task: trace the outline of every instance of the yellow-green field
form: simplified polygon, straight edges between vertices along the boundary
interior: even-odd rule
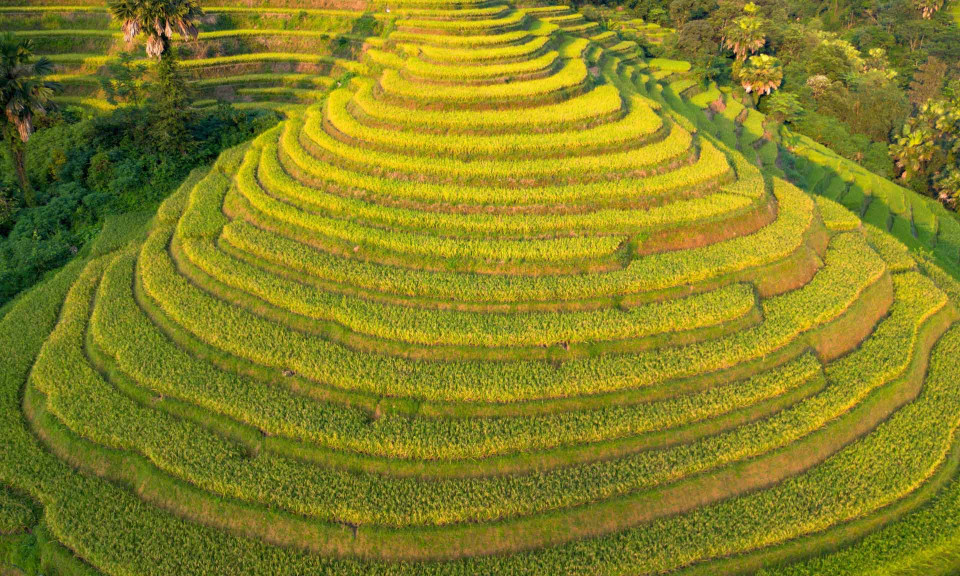
[[[483,0],[405,0],[388,6],[212,7],[197,45],[181,44],[198,86],[217,98],[274,102],[286,115],[280,125],[195,172],[155,215],[111,219],[92,250],[3,310],[0,336],[0,565],[11,574],[380,574],[413,575],[544,574],[948,574],[960,557],[960,450],[959,285],[947,271],[960,257],[956,221],[899,189],[870,182],[871,201],[855,203],[851,188],[865,179],[806,142],[768,133],[764,118],[716,87],[694,82],[687,63],[643,59],[637,46],[564,6],[528,8]],[[56,57],[72,98],[97,99],[99,67],[123,46],[104,9],[90,7],[5,7],[0,18]],[[840,181],[799,188],[780,177],[778,141]],[[359,17],[381,22],[380,32],[356,38],[350,33]],[[16,555],[29,544],[40,556],[30,569]],[[350,53],[328,49],[337,36],[358,44]]]
[[[272,8],[268,11],[239,5],[206,7],[197,42],[179,43],[177,47],[188,76],[194,83],[200,100],[228,100],[238,102],[283,102],[312,101],[355,65],[366,35],[379,33],[388,19],[385,14],[349,10]],[[17,36],[31,39],[36,53],[49,56],[56,66],[54,78],[64,85],[62,101],[103,107],[100,79],[107,71],[106,65],[127,50],[143,59],[142,40],[130,45],[124,42],[118,24],[112,20],[105,5],[78,6],[37,5],[26,6],[0,6],[0,26]],[[143,63],[151,67],[152,62],[144,58]]]

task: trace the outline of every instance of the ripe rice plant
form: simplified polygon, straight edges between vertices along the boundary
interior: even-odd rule
[[[326,192],[304,185],[287,174],[279,161],[276,143],[270,140],[263,145],[258,164],[247,172],[251,187],[254,170],[260,187],[269,195],[310,213],[321,213],[340,218],[351,215],[358,220],[385,227],[403,228],[422,233],[439,233],[450,236],[519,237],[535,238],[553,234],[566,235],[575,230],[582,234],[632,234],[669,227],[678,227],[698,221],[728,217],[753,206],[750,200],[740,195],[721,193],[688,200],[677,200],[660,206],[639,210],[599,210],[587,213],[524,215],[470,213],[466,214],[426,212],[372,204]],[[250,164],[256,163],[258,159],[252,158]]]
[[[428,32],[436,34],[456,34],[461,35],[494,34],[506,31],[515,30],[523,26],[525,19],[525,14],[520,11],[513,11],[506,15],[490,19],[468,19],[464,20],[434,19],[420,19],[416,16],[397,19],[396,26],[399,31],[409,31]]]
[[[651,138],[661,130],[663,121],[643,98],[631,98],[628,112],[621,120],[578,131],[567,131],[544,134],[476,135],[445,135],[425,134],[411,130],[402,131],[367,125],[350,113],[354,94],[344,88],[330,92],[322,119],[339,133],[355,142],[393,152],[413,151],[430,156],[451,156],[463,159],[516,156],[530,157],[568,154],[572,152],[611,151],[628,145],[636,146]]]
[[[473,66],[469,67],[457,66],[442,67],[432,63],[412,57],[406,61],[402,72],[408,79],[460,84],[475,83],[479,84],[500,82],[505,78],[543,76],[553,71],[558,63],[560,54],[556,51],[550,51],[536,58],[515,63],[484,66]]]
[[[376,430],[364,427],[366,416],[362,409],[334,404],[316,404],[251,378],[239,379],[228,372],[213,370],[169,344],[137,307],[127,284],[111,282],[104,284],[103,312],[94,315],[92,332],[98,346],[115,355],[118,366],[155,393],[191,402],[280,436],[318,444],[343,451],[355,451],[382,457],[441,459],[480,458],[526,450],[554,448],[563,444],[593,442],[685,425],[787,393],[819,372],[819,364],[808,355],[751,380],[748,386],[727,386],[631,407],[614,407],[588,412],[563,412],[535,417],[531,415],[509,418],[447,419],[419,418],[403,426],[408,417],[402,414],[383,414],[384,421]],[[150,361],[143,346],[122,346],[133,334],[156,346],[149,349],[169,360],[161,363]],[[191,384],[187,387],[170,386],[175,381]],[[294,420],[279,417],[284,414],[298,414]],[[454,474],[464,467],[449,467]],[[433,473],[445,469],[438,465]]]
[[[485,86],[426,85],[404,79],[399,72],[389,69],[384,71],[378,82],[379,88],[387,99],[411,107],[436,107],[440,109],[471,108],[487,109],[520,104],[528,106],[544,103],[554,103],[587,90],[588,72],[582,60],[570,59],[556,73],[548,77],[518,82]]]
[[[611,355],[571,362],[559,373],[550,367],[522,362],[493,366],[475,362],[453,363],[429,367],[412,364],[400,369],[403,361],[367,358],[343,351],[351,360],[342,364],[329,361],[318,365],[318,358],[331,359],[334,348],[314,338],[298,337],[277,327],[269,328],[251,317],[196,292],[177,277],[169,257],[163,255],[164,235],[157,234],[143,248],[150,251],[152,262],[141,270],[145,291],[156,299],[166,313],[203,339],[214,336],[209,326],[219,314],[245,318],[243,325],[251,327],[231,334],[218,334],[216,346],[254,362],[265,363],[350,389],[376,391],[376,381],[356,380],[352,372],[362,366],[367,374],[383,371],[391,376],[394,390],[408,389],[412,393],[431,399],[478,401],[484,398],[511,401],[582,394],[587,391],[606,392],[653,384],[664,378],[677,378],[719,369],[773,352],[791,343],[801,333],[836,318],[870,286],[882,280],[883,262],[862,243],[864,261],[851,264],[858,267],[856,280],[846,268],[835,271],[828,264],[807,290],[790,293],[763,304],[764,322],[758,329],[745,331],[734,338],[699,344],[646,354],[640,352],[628,363]],[[266,338],[300,342],[278,355],[274,344],[252,345]],[[834,273],[848,277],[846,284],[821,292],[819,287],[830,282]],[[441,384],[454,373],[460,374],[457,389],[451,389]],[[641,368],[645,363],[655,361],[659,369]],[[202,319],[190,310],[206,310]],[[208,327],[201,331],[198,322]]]
[[[305,150],[298,135],[303,124],[295,120],[284,126],[280,139],[280,145],[287,169],[297,172],[312,184],[323,182],[349,190],[364,190],[379,194],[417,201],[488,205],[527,205],[569,203],[581,203],[590,200],[597,205],[640,203],[645,199],[663,197],[689,190],[692,185],[705,184],[721,180],[730,171],[726,156],[712,145],[704,143],[698,160],[675,169],[643,178],[630,178],[614,181],[539,186],[525,189],[514,186],[486,187],[465,185],[454,188],[446,184],[417,182],[412,180],[393,179],[360,173],[322,161]]]
[[[529,40],[531,33],[524,30],[518,30],[488,35],[484,34],[471,36],[467,35],[443,35],[421,32],[408,32],[400,30],[391,34],[391,40],[398,42],[421,44],[429,46],[460,48],[478,48],[512,46]]]
[[[482,133],[559,131],[566,127],[581,126],[620,116],[624,111],[622,99],[615,86],[609,85],[598,86],[583,95],[572,98],[561,103],[539,107],[535,111],[510,109],[489,111],[458,110],[442,111],[419,111],[415,114],[407,107],[397,106],[375,98],[374,93],[375,82],[368,80],[353,80],[360,85],[350,105],[375,121],[404,128],[433,128],[439,132]]]
[[[525,313],[518,315],[502,314],[498,315],[452,311],[411,310],[405,307],[395,307],[348,299],[334,295],[318,295],[296,283],[273,277],[223,255],[208,241],[197,240],[184,243],[184,251],[191,261],[216,280],[252,294],[281,308],[316,320],[332,322],[346,329],[378,338],[428,346],[529,347],[638,339],[667,333],[694,330],[733,321],[754,309],[754,294],[747,286],[737,285],[675,301],[653,303],[627,309],[608,309],[577,313]]]
[[[597,22],[566,6],[519,6],[482,0],[423,0],[314,7],[269,0],[262,6],[207,7],[198,44],[184,45],[183,64],[205,107],[233,97],[238,108],[271,107],[281,111],[281,123],[196,170],[154,212],[117,217],[66,267],[0,310],[0,438],[0,573],[169,574],[460,576],[479,574],[839,574],[946,573],[957,544],[960,399],[958,314],[960,225],[944,209],[772,124],[725,86],[700,87],[688,62],[647,58],[635,38],[663,43],[665,31],[605,8]],[[0,6],[0,24],[52,54],[67,103],[105,111],[96,74],[111,61],[123,34],[104,6]]]
[[[664,138],[633,150],[615,151],[604,154],[552,159],[512,160],[512,159],[464,162],[453,159],[420,157],[354,148],[330,136],[323,128],[323,116],[318,108],[307,112],[301,139],[305,138],[311,150],[330,158],[331,163],[349,166],[361,172],[360,165],[373,167],[376,171],[399,175],[407,171],[440,179],[454,179],[468,183],[471,178],[482,179],[495,178],[499,181],[513,181],[524,177],[530,181],[565,179],[576,181],[578,176],[582,178],[587,174],[602,178],[607,174],[629,174],[672,163],[681,163],[685,154],[690,152],[692,135],[674,123],[666,128],[668,132]]]
[[[418,54],[426,60],[435,63],[465,66],[471,64],[480,64],[492,62],[496,62],[505,64],[524,60],[538,54],[545,49],[550,41],[549,36],[533,36],[525,43],[514,45],[484,49],[468,48],[447,48],[424,45],[402,45],[398,47],[407,52]]]
[[[351,244],[376,246],[383,249],[413,256],[491,260],[509,260],[555,262],[606,257],[616,252],[626,239],[616,236],[551,238],[545,239],[450,239],[438,236],[397,231],[385,231],[317,215],[310,215],[271,198],[255,183],[252,171],[256,165],[249,161],[248,168],[239,174],[238,190],[257,212],[303,230]],[[182,232],[188,236],[199,234],[186,227]],[[224,184],[220,190],[227,191]]]
[[[550,301],[627,295],[676,289],[687,284],[707,283],[743,273],[786,259],[799,250],[808,250],[804,238],[812,222],[812,203],[801,193],[784,188],[780,197],[780,212],[777,221],[756,234],[689,251],[684,257],[671,253],[647,256],[632,263],[623,270],[587,277],[577,275],[521,278],[504,278],[496,276],[431,272],[415,273],[328,257],[322,253],[277,235],[265,233],[237,220],[224,227],[222,237],[224,241],[247,253],[269,260],[286,269],[300,270],[312,276],[335,282],[345,279],[368,290],[422,297],[432,296],[470,302]],[[756,255],[748,260],[742,256],[747,253]],[[695,253],[696,259],[688,258]]]

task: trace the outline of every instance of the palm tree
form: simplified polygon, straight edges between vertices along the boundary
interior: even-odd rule
[[[908,123],[904,128],[902,136],[898,137],[890,146],[890,152],[901,172],[900,178],[908,181],[925,171],[927,164],[934,158],[937,148],[935,135],[924,126],[912,126]]]
[[[945,0],[914,0],[914,5],[921,11],[923,19],[931,19],[937,11],[938,12],[943,6]]]
[[[58,83],[44,80],[43,77],[52,71],[52,63],[45,57],[33,59],[32,44],[30,40],[18,40],[8,33],[0,39],[0,103],[4,112],[0,120],[3,136],[10,146],[18,178],[28,204],[32,206],[33,198],[26,174],[26,144],[34,130],[34,117],[44,115],[52,106],[52,96],[61,89]]]
[[[749,55],[757,52],[765,45],[766,41],[763,31],[764,22],[761,17],[756,16],[758,9],[753,3],[748,3],[744,8],[745,15],[738,18],[731,23],[724,32],[723,41],[724,46],[733,51],[737,60],[743,62]]]
[[[756,52],[764,46],[766,41],[762,29],[762,21],[754,17],[747,16],[736,19],[724,34],[724,46],[733,51],[737,60],[742,61],[746,59],[748,55]]]
[[[198,32],[194,22],[204,14],[195,0],[108,0],[112,15],[120,21],[125,38],[129,42],[142,33],[147,37],[146,50],[148,57],[160,59],[156,69],[156,82],[149,112],[151,130],[154,134],[158,150],[165,152],[176,151],[186,154],[192,142],[188,127],[191,116],[189,108],[189,91],[185,81],[179,71],[174,51],[171,46],[175,28],[184,38],[197,39]]]
[[[746,92],[754,95],[754,102],[758,101],[761,95],[768,95],[781,85],[783,78],[783,70],[780,62],[777,58],[763,54],[751,57],[738,68],[737,75]]]
[[[142,33],[147,36],[146,51],[149,57],[158,59],[168,52],[175,30],[185,38],[195,40],[199,34],[194,22],[204,14],[195,0],[111,0],[109,4],[112,15],[122,23],[121,27],[126,41],[131,42]]]

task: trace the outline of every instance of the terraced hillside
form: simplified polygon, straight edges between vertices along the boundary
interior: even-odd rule
[[[519,9],[502,3],[406,1],[388,37],[367,40],[357,75],[311,106],[289,108],[284,123],[191,176],[144,227],[135,218],[113,221],[91,253],[7,308],[0,323],[3,350],[13,351],[0,364],[0,551],[36,545],[44,573],[171,574],[731,574],[755,571],[782,574],[863,573],[891,568],[949,571],[959,539],[956,428],[960,420],[958,286],[949,275],[828,198],[814,197],[775,176],[677,112],[684,83],[668,62],[643,62],[632,48],[565,8]]]
[[[178,49],[186,72],[191,79],[200,99],[199,105],[217,100],[276,103],[316,101],[338,78],[354,70],[365,36],[381,32],[390,15],[381,12],[377,14],[345,9],[292,8],[276,3],[267,10],[240,5],[205,7],[206,16],[199,26],[201,31],[197,42],[180,43]],[[102,108],[110,105],[102,98],[101,83],[109,63],[129,49],[143,59],[142,40],[138,45],[128,46],[104,4],[98,2],[85,6],[42,4],[0,6],[0,28],[33,41],[35,52],[49,56],[56,66],[55,79],[64,85],[63,102]],[[153,61],[142,59],[149,67]]]
[[[651,60],[652,75],[664,77],[666,85],[648,88],[648,93],[669,103],[674,109],[683,111],[728,146],[739,151],[768,172],[784,176],[779,163],[788,161],[800,177],[795,178],[807,191],[840,203],[867,223],[889,233],[905,244],[913,254],[923,259],[932,259],[956,278],[960,278],[960,220],[938,201],[915,193],[875,174],[807,137],[769,120],[754,108],[746,108],[725,88],[721,90],[713,84],[705,88],[686,74],[689,65],[684,62]]]

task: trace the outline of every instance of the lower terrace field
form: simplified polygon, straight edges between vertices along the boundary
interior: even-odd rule
[[[872,218],[869,206],[902,198],[884,183],[866,209],[820,184],[806,191],[783,179],[755,110],[701,111],[727,94],[691,84],[685,63],[645,60],[635,45],[563,6],[534,7],[470,0],[455,3],[423,1],[360,10],[210,7],[197,44],[182,44],[198,85],[221,97],[272,102],[286,117],[279,125],[193,173],[150,219],[112,219],[90,252],[2,310],[0,380],[0,569],[5,574],[471,574],[950,574],[957,566],[960,541],[957,427],[960,423],[960,286],[949,271],[959,254],[949,225],[902,229],[893,216],[923,218],[924,204]],[[101,7],[4,7],[0,20],[47,48],[76,100],[97,97],[93,78],[123,42]],[[814,163],[815,153],[792,141],[790,150]]]

